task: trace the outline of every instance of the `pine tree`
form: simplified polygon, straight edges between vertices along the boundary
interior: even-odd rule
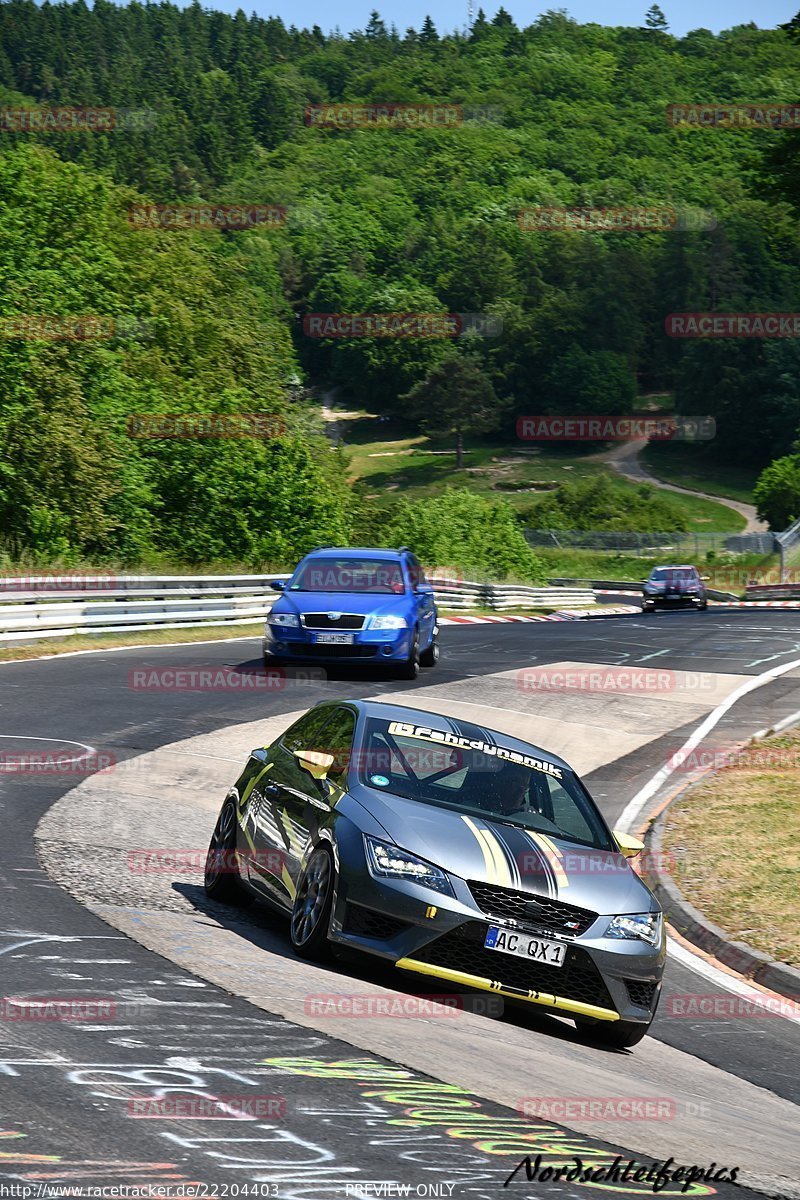
[[[654,3],[648,10],[645,17],[645,24],[649,29],[667,31],[669,27],[666,17],[660,7]]]
[[[425,19],[419,35],[419,40],[422,45],[431,45],[439,42],[439,36],[432,19],[428,14]]]

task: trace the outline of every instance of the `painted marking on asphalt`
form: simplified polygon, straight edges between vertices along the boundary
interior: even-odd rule
[[[771,1015],[776,1015],[775,996],[784,1001],[787,1008],[793,1002],[775,992],[765,991],[763,1001],[756,983],[725,973],[671,937],[667,939],[669,955],[697,974],[735,994],[746,997],[748,1001],[769,1011]],[[800,1024],[800,1015],[795,1015],[790,1012],[784,1012],[781,1005],[777,1010],[777,1015],[796,1024]]]
[[[738,700],[767,683],[800,667],[800,660],[795,659],[756,676],[740,685],[707,716],[681,747],[670,759],[630,801],[618,818],[617,827],[624,832],[629,831],[649,801],[685,759],[699,744]]]
[[[644,662],[650,659],[670,653],[673,648],[669,647],[643,656],[633,661]]]
[[[73,764],[78,763],[97,752],[95,748],[87,744],[70,739],[58,738],[49,738],[31,735],[18,735],[0,734],[0,739],[15,741],[19,743],[30,741],[46,742],[51,746],[73,745],[81,747],[86,753],[68,759],[66,763]],[[4,764],[0,761],[0,771]]]
[[[800,643],[795,642],[791,648],[791,651],[778,652],[764,658],[758,659],[746,664],[747,667],[751,667],[775,660],[782,657],[787,653],[800,650]]]
[[[800,660],[795,660],[764,672],[743,684],[709,714],[679,750],[630,801],[616,822],[616,827],[622,832],[628,832],[633,826],[649,801],[673,773],[688,753],[695,749],[739,699],[762,686],[800,666]],[[754,986],[737,977],[729,976],[673,939],[667,938],[668,953],[696,973],[722,987],[737,994],[750,994]],[[800,1017],[779,1011],[781,1018],[800,1024]]]

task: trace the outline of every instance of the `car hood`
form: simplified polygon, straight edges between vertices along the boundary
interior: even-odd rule
[[[291,613],[296,615],[309,612],[334,612],[364,615],[377,613],[405,611],[411,598],[406,594],[364,593],[292,592],[284,591],[273,606],[273,611],[280,613]]]
[[[530,831],[482,816],[466,814],[394,795],[362,784],[351,786],[349,794],[379,822],[394,843],[459,877],[559,900],[606,915],[649,911],[658,907],[651,893],[620,853],[591,849],[548,834],[545,840]]]

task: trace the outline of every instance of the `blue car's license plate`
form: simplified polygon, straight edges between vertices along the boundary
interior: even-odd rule
[[[348,645],[354,643],[354,634],[350,633],[334,633],[322,632],[315,635],[315,643],[320,644],[343,644]]]
[[[486,949],[514,955],[550,966],[561,967],[564,963],[567,948],[565,944],[498,927],[490,927],[487,932],[484,945]]]

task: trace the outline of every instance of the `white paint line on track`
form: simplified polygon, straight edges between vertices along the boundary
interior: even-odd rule
[[[769,682],[800,667],[800,659],[796,659],[756,676],[739,686],[706,717],[677,752],[671,758],[631,800],[620,815],[616,827],[627,833],[634,824],[647,804],[685,759],[699,744],[738,700]]]
[[[65,745],[73,745],[81,747],[86,753],[68,758],[67,762],[71,765],[79,763],[97,752],[95,748],[87,744],[70,739],[56,738],[46,738],[41,736],[0,734],[0,739],[20,742],[37,741],[48,743],[51,747]],[[4,761],[0,760],[0,773],[3,769]]]
[[[757,984],[726,973],[716,967],[673,939],[667,938],[668,954],[695,973],[737,995],[745,997],[748,1002],[764,1008],[772,1013],[776,1012],[775,998],[779,994],[767,991],[763,993]],[[777,1010],[777,1015],[796,1024],[800,1024],[800,1014],[796,1015],[790,1011],[783,1011],[781,1005]],[[783,1000],[788,1010],[793,1003],[796,1009],[798,1004],[785,997],[778,997]]]
[[[684,759],[706,736],[739,699],[776,678],[800,666],[799,659],[756,676],[738,688],[710,713],[676,753],[631,800],[615,823],[615,828],[628,833],[639,817],[648,801],[653,797]],[[718,986],[736,994],[747,996],[749,1001],[760,1004],[758,986],[727,974],[673,939],[667,938],[668,954],[697,974]],[[774,733],[799,719],[800,713],[795,713],[774,727]],[[800,1024],[800,1015],[779,1011],[781,1018]],[[765,736],[770,730],[761,730],[755,737]],[[765,999],[763,1007],[772,1009]]]

